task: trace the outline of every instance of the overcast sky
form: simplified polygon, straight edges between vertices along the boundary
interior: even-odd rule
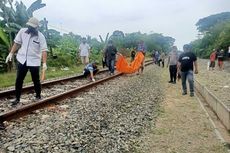
[[[126,33],[136,32],[139,31],[143,33],[153,33],[151,32],[161,33],[165,35],[170,36],[176,39],[176,45],[181,49],[184,43],[188,43],[195,39],[196,39],[198,33],[195,24],[199,19],[210,15],[222,12],[230,11],[230,0],[43,0],[43,3],[46,3],[46,7],[39,10],[33,15],[41,20],[46,16],[50,26],[56,27],[64,32],[70,32],[70,31],[83,36],[89,35],[99,39],[98,35],[102,35],[104,39],[108,31],[111,35],[114,30],[120,30]],[[22,0],[26,4],[27,8],[34,0]]]

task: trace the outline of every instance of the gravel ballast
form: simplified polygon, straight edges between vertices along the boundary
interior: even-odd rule
[[[42,90],[41,94],[42,98],[46,98],[55,95],[60,94],[62,93],[70,90],[87,84],[91,82],[92,81],[88,78],[83,78],[85,79],[78,79],[70,81],[62,82],[58,83],[54,85],[46,86],[48,87],[43,87]],[[12,95],[7,98],[1,99],[0,100],[0,113],[6,112],[20,107],[23,105],[29,104],[35,102],[35,94],[33,89],[30,93],[26,93],[21,95],[20,103],[18,104],[16,108],[11,106],[11,102],[9,102],[15,99],[16,98],[11,98],[16,96],[14,95]],[[95,79],[98,80],[109,76],[108,73],[101,73],[96,76]]]
[[[208,71],[207,68],[207,64],[208,60],[200,59],[198,59],[199,73],[198,75],[195,75],[196,79],[204,86],[221,101],[229,108],[230,108],[230,100],[229,96],[230,90],[230,63],[229,61],[225,61],[225,70],[221,71],[218,69],[217,60],[215,70],[211,71]]]
[[[3,148],[2,152],[50,152],[54,153],[65,152],[134,152],[139,144],[140,142],[138,138],[150,127],[157,117],[159,108],[159,104],[163,99],[163,91],[159,81],[159,68],[155,67],[151,66],[146,67],[144,74],[140,75],[133,75],[123,76],[98,86],[84,93],[77,97],[73,97],[61,103],[42,110],[37,111],[33,114],[29,116],[13,122],[6,123],[7,127],[6,131],[0,131],[0,148]]]

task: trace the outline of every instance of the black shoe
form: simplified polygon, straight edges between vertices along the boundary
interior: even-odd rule
[[[194,97],[194,92],[191,92],[190,95],[190,97]]]
[[[16,99],[11,102],[12,103],[11,106],[16,106],[20,101]]]
[[[168,83],[173,83],[173,81],[169,81]]]
[[[182,95],[187,95],[187,92],[182,92]]]
[[[35,96],[37,97],[34,97],[33,101],[36,102],[40,101],[41,99],[41,97],[39,96]]]
[[[4,124],[0,122],[0,130],[5,130],[5,128]]]
[[[176,81],[171,82],[174,84],[176,84]]]

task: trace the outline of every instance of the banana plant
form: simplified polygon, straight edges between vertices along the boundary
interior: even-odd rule
[[[10,43],[9,39],[7,35],[4,31],[2,27],[0,27],[0,38],[5,45],[9,48],[10,48]]]
[[[46,6],[46,4],[42,3],[42,0],[35,0],[37,1],[33,2],[27,10],[27,12],[30,18],[31,17],[33,16],[33,12],[42,8]]]

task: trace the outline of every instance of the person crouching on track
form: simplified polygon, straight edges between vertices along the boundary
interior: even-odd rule
[[[43,67],[42,65],[43,70],[46,70],[47,68],[46,62],[47,58],[47,44],[44,35],[40,32],[38,30],[39,25],[39,21],[36,18],[32,17],[32,19],[31,17],[27,23],[28,27],[29,28],[22,28],[17,34],[14,40],[14,44],[9,54],[6,59],[6,63],[12,60],[13,55],[18,49],[17,55],[16,57],[18,62],[17,65],[17,76],[15,85],[16,95],[16,99],[12,102],[12,106],[13,106],[17,105],[20,101],[21,93],[22,88],[24,79],[28,71],[29,70],[31,74],[32,80],[34,84],[34,87],[36,95],[35,100],[37,100],[41,99],[41,86],[39,72],[40,67],[41,63],[41,59],[42,57]]]
[[[87,64],[85,68],[84,69],[83,75],[86,77],[88,77],[89,75],[90,79],[90,81],[91,79],[94,83],[95,81],[94,75],[99,71],[97,68],[97,66],[95,62],[93,62],[88,64]]]

